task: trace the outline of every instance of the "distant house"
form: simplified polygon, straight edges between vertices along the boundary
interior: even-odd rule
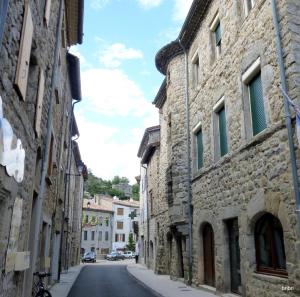
[[[124,251],[128,243],[130,233],[133,234],[134,241],[136,241],[135,228],[135,222],[139,222],[139,202],[131,200],[129,201],[120,200],[115,197],[113,201],[113,209],[114,213],[113,220],[113,236],[112,249],[115,250]]]
[[[81,254],[88,251],[95,251],[98,258],[111,252],[112,246],[112,237],[113,219],[112,198],[101,199],[103,200],[95,199],[85,199],[83,205],[82,228]]]

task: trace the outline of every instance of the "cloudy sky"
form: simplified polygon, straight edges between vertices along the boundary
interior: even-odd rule
[[[96,176],[106,179],[110,179],[116,175],[129,177],[131,183],[135,183],[134,177],[139,175],[139,161],[137,153],[141,139],[146,128],[158,124],[158,110],[151,104],[164,78],[155,68],[155,55],[160,48],[177,37],[192,0],[87,0],[85,4],[84,27],[84,40],[82,45],[71,48],[71,52],[79,57],[81,62],[81,74],[83,101],[76,106],[76,116],[80,133],[79,144],[83,160]]]

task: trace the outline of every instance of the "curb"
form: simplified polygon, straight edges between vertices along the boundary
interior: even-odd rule
[[[66,283],[62,280],[62,278],[61,277],[60,282],[54,284],[50,289],[50,293],[54,296],[63,297],[67,297],[69,294],[75,282],[80,274],[82,270],[85,266],[83,265],[79,265],[79,267],[78,271],[74,272],[75,276],[68,284],[69,285],[64,287],[66,288],[63,290],[63,294],[57,295],[55,291],[58,290],[59,290],[59,286],[64,286],[62,285]]]
[[[143,287],[147,289],[156,296],[159,297],[163,297],[165,296],[161,294],[152,288],[150,287],[141,280],[139,279],[130,272],[128,268],[128,265],[126,265],[126,269],[130,277],[131,277],[139,284]]]

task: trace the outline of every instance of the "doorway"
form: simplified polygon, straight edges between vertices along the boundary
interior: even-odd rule
[[[215,272],[214,241],[214,235],[213,230],[210,224],[206,223],[203,228],[202,234],[203,236],[203,246],[204,266],[204,283],[210,286],[215,286]]]
[[[180,236],[176,237],[177,246],[178,256],[178,277],[180,278],[184,278],[184,274],[183,259],[182,242],[182,238],[183,237]]]
[[[238,294],[241,294],[241,283],[240,262],[240,256],[239,237],[238,220],[239,219],[236,218],[229,220],[227,222],[228,233],[229,245],[230,265],[231,287],[231,291]]]

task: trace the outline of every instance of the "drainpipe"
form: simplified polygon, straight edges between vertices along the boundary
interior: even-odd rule
[[[288,135],[288,140],[289,146],[293,180],[294,191],[296,203],[296,209],[295,211],[297,216],[299,231],[300,229],[300,201],[299,184],[299,180],[297,170],[297,166],[295,154],[295,149],[293,141],[293,134],[291,121],[291,116],[288,102],[285,94],[287,94],[287,87],[285,69],[284,63],[283,52],[281,44],[281,37],[279,25],[277,9],[276,4],[276,0],[271,0],[272,11],[273,15],[273,20],[276,38],[276,45],[278,61],[279,66],[280,70],[280,75],[281,87],[283,91],[284,97],[284,106],[286,123]]]
[[[71,162],[72,140],[72,128],[74,117],[74,110],[75,104],[79,103],[81,101],[79,100],[78,100],[72,103],[71,113],[71,116],[68,130],[70,134],[69,136],[68,143],[67,164],[67,171],[64,176],[64,205],[62,213],[62,220],[61,233],[60,250],[59,257],[60,257],[59,261],[58,282],[60,281],[60,277],[62,269],[62,259],[63,242],[64,232],[65,218],[65,214],[68,214],[69,206],[69,201],[66,203],[69,199],[69,195],[70,173],[71,169],[70,166]],[[68,223],[67,225],[66,241],[65,252],[65,261],[64,266],[68,267],[67,263],[66,263],[68,247]]]
[[[34,240],[32,253],[31,258],[31,267],[29,271],[29,285],[31,288],[32,279],[32,275],[33,269],[35,269],[38,251],[39,241],[40,225],[42,217],[43,204],[45,197],[45,181],[48,167],[49,151],[51,139],[53,117],[54,93],[55,83],[58,64],[58,60],[61,36],[62,19],[63,15],[64,7],[63,5],[64,1],[60,0],[59,7],[59,13],[57,23],[55,41],[56,39],[54,54],[53,69],[52,71],[50,89],[51,89],[49,101],[49,107],[47,117],[47,131],[44,150],[45,151],[44,158],[42,164],[42,170],[39,191],[37,199],[37,211],[34,223]]]
[[[146,178],[145,187],[145,191],[147,196],[146,203],[147,221],[147,246],[146,253],[147,259],[146,263],[148,268],[150,268],[150,258],[149,260],[150,252],[150,241],[149,237],[150,233],[150,225],[149,227],[150,221],[149,211],[148,196],[148,182],[147,171],[147,167],[143,165],[142,164],[142,169],[143,167],[146,171],[145,174]]]
[[[191,173],[190,142],[190,136],[189,113],[189,77],[188,60],[188,56],[186,48],[183,45],[180,39],[178,39],[179,44],[181,47],[184,53],[185,59],[185,96],[186,118],[186,122],[187,144],[187,156],[188,178],[188,214],[189,220],[188,224],[189,246],[188,245],[189,251],[189,267],[188,284],[191,285],[192,281],[192,263],[193,265],[192,258],[192,202],[191,179]]]

